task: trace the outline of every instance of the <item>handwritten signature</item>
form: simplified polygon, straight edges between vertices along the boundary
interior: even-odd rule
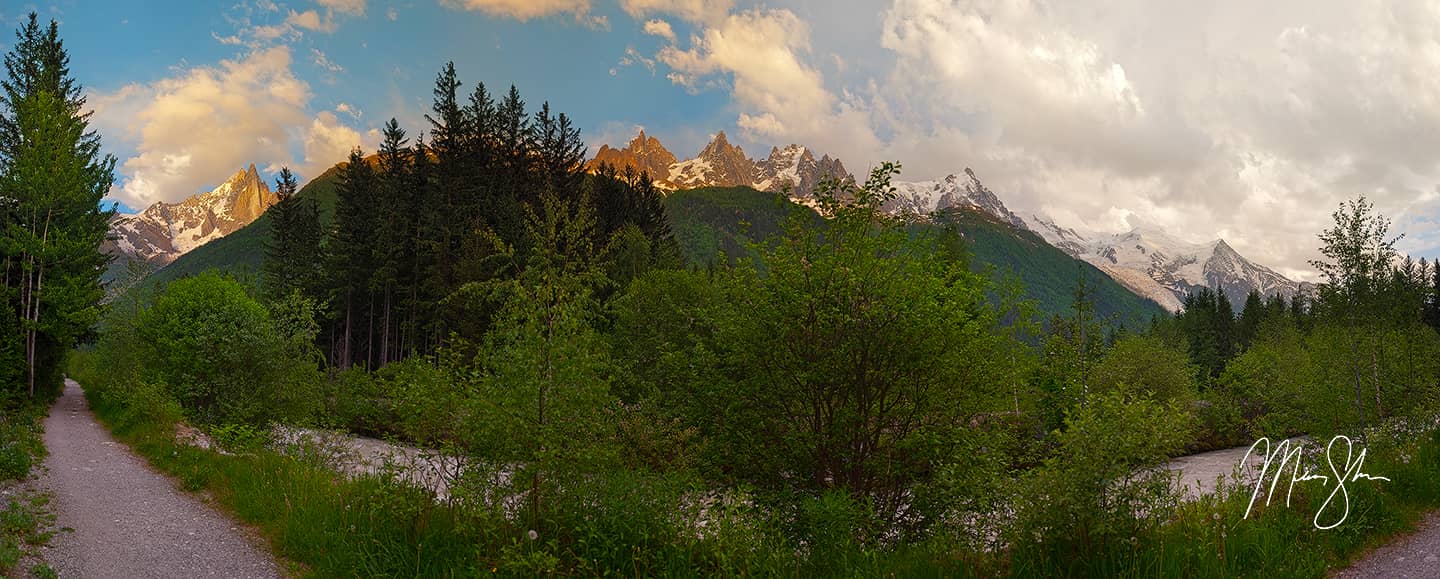
[[[1284,440],[1275,445],[1273,451],[1270,439],[1266,437],[1259,438],[1246,452],[1242,464],[1248,464],[1251,456],[1262,443],[1264,444],[1264,462],[1257,479],[1244,518],[1248,518],[1262,488],[1265,478],[1276,458],[1280,458],[1272,477],[1265,503],[1268,507],[1287,465],[1291,465],[1291,475],[1286,494],[1286,507],[1290,507],[1290,498],[1296,483],[1317,480],[1321,481],[1322,486],[1328,486],[1333,477],[1336,482],[1335,487],[1317,511],[1312,521],[1317,529],[1325,530],[1337,527],[1348,517],[1350,506],[1349,492],[1345,485],[1362,479],[1374,481],[1390,481],[1387,477],[1367,475],[1362,469],[1368,449],[1360,449],[1358,455],[1354,455],[1354,445],[1349,437],[1337,434],[1326,447],[1326,462],[1330,468],[1331,475],[1317,474],[1307,467],[1303,472],[1300,457],[1303,448],[1298,444],[1292,445],[1290,440]],[[1341,499],[1342,511],[1339,518],[1328,524],[1322,524],[1322,518],[1331,508],[1338,494]],[[1343,474],[1333,459],[1336,443],[1344,442],[1345,454]]]

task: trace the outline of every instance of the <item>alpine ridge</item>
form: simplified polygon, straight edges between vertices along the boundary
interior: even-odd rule
[[[146,261],[158,267],[165,266],[192,249],[236,231],[255,220],[279,199],[258,175],[253,163],[246,169],[242,168],[225,182],[210,192],[195,195],[177,203],[157,202],[138,214],[116,215],[110,222],[111,236],[101,247],[102,251],[124,259],[136,259]]]
[[[1153,300],[1172,311],[1181,311],[1186,294],[1202,287],[1215,289],[1227,297],[1237,311],[1242,308],[1249,292],[1254,291],[1265,297],[1279,295],[1287,297],[1311,292],[1312,284],[1291,280],[1269,268],[1251,261],[1238,253],[1223,238],[1201,243],[1192,243],[1180,240],[1155,227],[1141,226],[1120,234],[1083,234],[1073,229],[1062,228],[1047,218],[1033,215],[1026,224],[1052,245],[1099,268],[1135,293]]]
[[[1181,241],[1154,227],[1138,227],[1123,234],[1087,234],[1057,225],[1052,219],[1037,215],[1025,219],[1010,211],[994,193],[980,181],[972,169],[966,168],[961,175],[952,174],[938,181],[894,182],[897,197],[884,207],[889,212],[922,217],[956,208],[972,208],[1002,223],[1038,234],[1046,243],[1096,267],[1137,295],[1150,299],[1173,312],[1180,311],[1187,294],[1202,287],[1214,288],[1227,296],[1238,311],[1252,290],[1266,297],[1278,294],[1288,297],[1310,291],[1310,284],[1292,281],[1271,269],[1246,259],[1222,239],[1197,244]]]
[[[757,161],[748,157],[740,146],[731,144],[723,131],[718,132],[696,157],[680,161],[653,136],[649,136],[642,130],[621,150],[603,144],[592,159],[585,164],[589,171],[598,171],[601,164],[609,164],[622,172],[627,166],[648,173],[658,187],[669,191],[707,187],[723,187],[744,186],[767,192],[789,192],[790,197],[804,204],[813,205],[813,190],[826,175],[842,179],[853,179],[840,160],[823,154],[818,160],[813,151],[798,144],[772,148],[768,157]]]

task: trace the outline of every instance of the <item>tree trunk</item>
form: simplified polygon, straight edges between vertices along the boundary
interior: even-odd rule
[[[28,356],[29,374],[29,395],[33,400],[35,393],[35,362],[37,346],[36,337],[39,322],[45,265],[43,259],[39,263],[36,279],[34,295],[32,299],[32,311],[30,321]],[[41,250],[42,254],[48,243],[48,229],[54,209],[48,211],[42,235]]]

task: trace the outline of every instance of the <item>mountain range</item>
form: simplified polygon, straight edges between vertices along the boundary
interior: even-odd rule
[[[1243,305],[1250,291],[1258,291],[1262,296],[1306,294],[1313,290],[1313,284],[1293,281],[1269,268],[1246,259],[1221,238],[1202,243],[1191,243],[1176,238],[1155,227],[1141,226],[1120,234],[1082,234],[1073,229],[1059,227],[1054,222],[1039,216],[1032,216],[1027,225],[1056,247],[1099,268],[1134,292],[1154,300],[1171,311],[1180,311],[1186,294],[1201,287],[1216,289],[1228,297],[1237,312]]]
[[[968,224],[967,237],[982,236],[995,247],[983,247],[973,238],[974,252],[992,265],[1004,265],[1031,279],[1032,290],[1058,304],[1064,296],[1065,275],[1073,285],[1074,266],[1065,267],[1047,251],[1086,263],[1132,293],[1172,312],[1182,309],[1185,295],[1201,286],[1218,289],[1239,309],[1250,291],[1288,296],[1312,290],[1311,284],[1296,282],[1239,254],[1222,238],[1203,243],[1184,242],[1154,227],[1139,227],[1121,234],[1083,232],[1064,227],[1042,215],[1020,216],[1012,210],[968,168],[935,181],[893,182],[897,195],[884,209],[929,220],[946,214]],[[752,160],[720,131],[696,157],[680,161],[655,138],[641,132],[622,149],[603,145],[586,165],[593,173],[601,163],[648,172],[663,191],[706,189],[706,219],[692,219],[693,225],[676,226],[677,236],[695,235],[696,258],[712,253],[716,243],[736,245],[723,212],[731,212],[720,199],[746,190],[787,195],[790,202],[814,208],[814,188],[823,177],[853,179],[839,160],[799,145],[772,148],[766,159]],[[168,279],[221,263],[244,264],[246,269],[258,268],[259,244],[265,233],[249,226],[278,200],[250,165],[213,190],[176,203],[157,203],[138,214],[118,216],[112,220],[112,238],[103,248],[124,260],[142,260],[162,268],[153,278]],[[333,204],[334,168],[307,184],[302,191],[323,200],[326,213]],[[702,206],[676,198],[671,208]],[[1038,266],[1047,272],[1024,271]],[[182,256],[202,248],[190,259]],[[746,206],[759,202],[746,197]]]
[[[110,222],[112,237],[102,245],[102,251],[117,256],[118,260],[142,260],[162,268],[191,250],[235,232],[254,221],[279,199],[258,175],[255,165],[251,164],[247,169],[242,169],[211,191],[193,196],[177,203],[157,202],[138,214],[117,214]]]
[[[1013,212],[967,167],[961,175],[951,175],[937,181],[893,183],[898,197],[885,206],[889,211],[923,216],[960,207],[974,208],[1003,223],[1036,233],[1050,245],[1099,269],[1134,293],[1154,301],[1172,312],[1180,311],[1187,294],[1202,287],[1215,289],[1226,295],[1238,312],[1252,289],[1267,297],[1278,294],[1288,297],[1311,290],[1312,285],[1291,280],[1271,269],[1245,258],[1221,238],[1199,244],[1178,239],[1154,227],[1142,226],[1120,234],[1085,233],[1058,225],[1047,217],[1033,214],[1025,219]]]
[[[768,157],[758,160],[748,158],[742,148],[731,144],[723,131],[717,133],[696,157],[680,161],[653,136],[647,136],[642,129],[624,148],[618,149],[603,144],[587,166],[593,172],[602,164],[608,164],[622,170],[628,166],[648,173],[659,188],[670,191],[706,187],[749,187],[761,191],[777,193],[787,191],[794,200],[812,199],[815,187],[823,177],[852,178],[840,161],[823,154],[818,160],[810,149],[793,143],[783,148],[772,147]]]
[[[1221,238],[1200,244],[1182,241],[1156,228],[1139,227],[1122,234],[1084,233],[1060,226],[1042,214],[1022,217],[1008,209],[998,196],[982,183],[974,171],[968,168],[934,181],[893,182],[897,196],[884,207],[894,213],[924,217],[963,208],[977,210],[1008,226],[1038,234],[1046,243],[1096,267],[1136,294],[1154,301],[1170,311],[1179,311],[1188,292],[1206,286],[1223,292],[1238,310],[1252,289],[1264,296],[1279,294],[1287,297],[1310,290],[1311,284],[1292,281],[1272,269],[1246,259]],[[768,158],[756,162],[748,158],[740,147],[730,144],[722,131],[694,158],[680,161],[655,138],[641,131],[625,148],[616,149],[604,144],[589,165],[592,169],[602,163],[648,171],[661,187],[668,190],[745,186],[761,191],[780,192],[788,190],[792,201],[813,207],[813,189],[823,175],[854,179],[839,160],[825,155],[817,160],[813,151],[797,144],[772,149]]]

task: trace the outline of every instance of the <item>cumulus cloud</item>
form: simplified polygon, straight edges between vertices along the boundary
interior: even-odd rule
[[[326,33],[330,33],[335,31],[337,27],[332,16],[328,15],[322,18],[316,10],[309,10],[298,13],[292,10],[286,20],[287,24],[303,29]]]
[[[669,14],[694,23],[716,24],[725,20],[729,16],[735,0],[620,0],[621,8],[636,19],[649,15],[660,14]]]
[[[299,168],[302,176],[312,176],[342,158],[350,147],[378,142],[372,132],[362,133],[341,123],[334,113],[324,112],[312,117],[305,110],[311,98],[310,86],[293,73],[290,47],[280,46],[257,51],[213,65],[179,69],[175,75],[149,84],[130,84],[112,92],[93,92],[88,95],[95,112],[93,120],[109,141],[134,151],[118,164],[119,182],[111,192],[112,198],[139,209],[158,201],[175,202],[215,184],[252,162],[265,167],[289,163]],[[292,156],[292,147],[303,147],[304,154],[297,164]]]
[[[643,30],[645,34],[657,36],[662,38],[672,43],[676,42],[677,39],[672,27],[667,21],[660,19],[654,19],[646,21],[643,25]]]
[[[754,9],[730,15],[718,26],[707,28],[692,39],[689,47],[667,46],[656,57],[673,71],[672,82],[693,87],[695,79],[720,73],[731,79],[733,96],[748,111],[740,114],[739,125],[764,137],[777,137],[792,132],[805,132],[813,128],[805,126],[790,127],[786,124],[805,125],[811,123],[815,112],[829,110],[834,97],[823,87],[821,75],[802,61],[801,55],[809,51],[809,31],[806,24],[790,11]]]
[[[1260,7],[1236,0],[1203,4],[1116,1],[1097,10],[1063,3],[897,0],[885,16],[881,44],[896,57],[895,72],[886,79],[888,107],[905,113],[889,129],[912,135],[926,118],[959,129],[964,138],[934,139],[929,145],[944,149],[956,143],[975,152],[966,162],[997,176],[996,188],[1012,191],[1013,205],[1071,215],[1069,224],[1111,230],[1128,228],[1124,215],[1137,215],[1194,241],[1224,237],[1245,254],[1297,277],[1312,277],[1306,261],[1316,255],[1316,234],[1328,224],[1330,211],[1343,199],[1365,193],[1400,223],[1436,209],[1435,183],[1440,179],[1440,56],[1436,6],[1422,3],[1281,1]],[[939,158],[919,165],[930,174],[947,171]]]
[[[1319,232],[1340,200],[1364,193],[1401,226],[1425,227],[1440,214],[1440,5],[1419,2],[1278,0],[1261,6],[1241,0],[1200,3],[1126,0],[1082,4],[1041,0],[892,0],[866,39],[870,48],[837,55],[855,35],[832,35],[829,46],[813,46],[808,23],[786,9],[750,9],[716,15],[714,4],[679,0],[622,0],[622,7],[635,18],[668,13],[697,25],[690,43],[672,42],[657,55],[671,81],[692,91],[727,89],[737,110],[736,126],[761,143],[801,142],[840,156],[857,172],[880,160],[900,160],[907,179],[937,178],[972,166],[1015,210],[1049,213],[1064,225],[1117,232],[1142,219],[1195,242],[1222,237],[1243,253],[1292,276],[1308,278]],[[1420,232],[1401,248],[1436,251],[1440,237]]]
[[[337,163],[345,160],[354,148],[359,147],[368,151],[374,151],[379,140],[378,134],[373,130],[363,133],[342,123],[333,112],[323,111],[313,118],[305,134],[303,145],[304,158],[298,169],[301,175],[314,176]]]

